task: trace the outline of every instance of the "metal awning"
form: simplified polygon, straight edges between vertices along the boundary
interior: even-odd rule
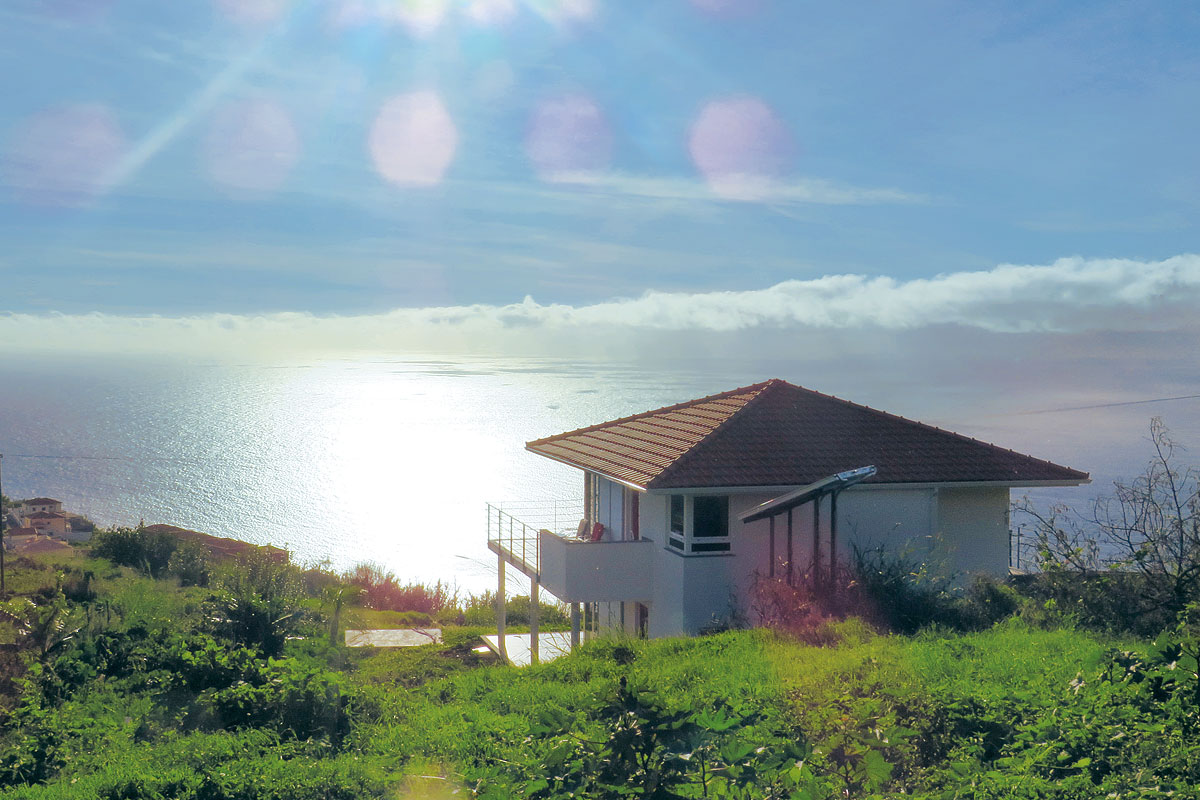
[[[782,514],[796,507],[835,492],[839,492],[875,475],[877,470],[875,466],[868,466],[840,472],[763,503],[741,514],[740,518],[743,523],[748,523]]]

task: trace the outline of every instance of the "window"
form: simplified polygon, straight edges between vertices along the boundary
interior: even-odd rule
[[[728,498],[723,496],[701,496],[693,498],[693,511],[692,552],[724,552],[730,549],[728,538]],[[713,541],[719,539],[723,541]]]
[[[685,498],[681,495],[671,495],[670,500],[669,545],[675,549],[684,550],[685,517]]]
[[[728,552],[731,548],[729,537],[729,502],[726,496],[695,496],[673,495],[670,499],[670,512],[668,546],[681,552],[696,554],[705,553]]]

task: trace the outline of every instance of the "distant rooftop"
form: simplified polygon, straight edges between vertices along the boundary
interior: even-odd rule
[[[801,486],[845,470],[873,464],[879,470],[869,483],[1000,483],[1014,486],[1073,485],[1089,481],[1086,473],[775,379],[757,384],[529,442],[529,451],[648,490],[716,487]]]

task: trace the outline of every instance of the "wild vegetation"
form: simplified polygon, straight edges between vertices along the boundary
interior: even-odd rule
[[[1194,590],[1156,593],[1155,628],[1120,606],[1145,607],[1146,580],[1168,587],[1181,567],[1164,558],[1161,576],[1120,561],[1073,571],[1044,545],[1044,572],[1012,582],[982,581],[962,590],[905,562],[862,553],[833,602],[795,587],[764,581],[755,613],[767,627],[675,640],[600,639],[551,664],[516,670],[474,650],[493,619],[494,597],[459,598],[447,586],[404,586],[376,566],[341,574],[299,566],[269,550],[227,561],[196,551],[185,561],[166,543],[136,530],[106,532],[71,556],[10,561],[9,594],[0,601],[0,798],[194,798],[198,800],[475,796],[490,798],[857,798],[906,796],[937,798],[1195,797],[1200,780],[1200,601]],[[397,650],[347,649],[338,642],[339,629],[370,623],[413,624],[413,619],[442,625],[445,644]],[[1178,540],[1176,518],[1169,512],[1156,525]]]

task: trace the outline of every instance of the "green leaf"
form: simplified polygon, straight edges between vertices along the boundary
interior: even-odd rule
[[[877,750],[869,750],[863,757],[863,768],[868,779],[868,783],[873,786],[880,786],[889,779],[894,768]]]

